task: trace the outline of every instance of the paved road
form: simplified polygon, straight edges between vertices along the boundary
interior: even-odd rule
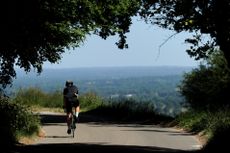
[[[197,150],[200,148],[200,144],[195,136],[173,128],[160,127],[155,125],[126,124],[120,124],[97,121],[96,119],[92,120],[86,117],[77,124],[76,136],[73,138],[66,133],[67,128],[64,122],[65,118],[63,115],[56,115],[52,114],[46,115],[43,114],[42,118],[44,123],[43,128],[45,132],[45,137],[39,139],[33,146],[41,145],[40,146],[48,145],[61,146],[57,144],[65,145],[65,147],[71,144],[78,146],[78,149],[83,146],[87,150],[89,146],[95,148],[109,147],[114,146],[111,148],[136,148],[144,150],[162,150],[167,151],[171,150],[172,152],[179,151]]]

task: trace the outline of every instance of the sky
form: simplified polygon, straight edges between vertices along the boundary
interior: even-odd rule
[[[83,44],[79,48],[68,50],[62,55],[62,59],[57,63],[53,64],[45,63],[43,68],[66,68],[89,67],[112,67],[137,66],[195,66],[199,65],[199,61],[196,61],[187,54],[185,50],[190,47],[184,43],[185,38],[188,38],[191,34],[183,32],[175,35],[166,42],[165,41],[176,32],[162,29],[158,27],[144,23],[144,22],[137,19],[133,19],[133,23],[127,36],[127,42],[130,48],[121,50],[115,44],[118,40],[118,36],[112,36],[105,40],[95,35],[88,36]]]

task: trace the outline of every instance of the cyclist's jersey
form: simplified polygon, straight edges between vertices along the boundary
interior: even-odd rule
[[[74,94],[78,94],[78,89],[74,84],[73,86],[69,86],[64,88],[63,94],[66,101],[67,102],[72,102],[77,101],[77,96]]]
[[[74,95],[74,93],[78,94],[78,88],[74,85],[69,87],[64,88],[63,93],[66,104],[66,110],[67,112],[71,112],[72,111],[72,107],[77,107],[79,106],[79,102],[78,98]]]

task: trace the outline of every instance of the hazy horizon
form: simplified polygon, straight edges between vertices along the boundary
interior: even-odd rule
[[[73,69],[88,69],[99,68],[97,69],[104,68],[108,68],[106,69],[111,68],[171,68],[169,67],[174,68],[196,68],[199,66],[197,65],[183,65],[185,66],[181,65],[161,65],[151,66],[147,66],[139,65],[141,66],[135,65],[137,66],[134,65],[130,66],[89,66],[73,67],[43,67],[42,72],[44,72],[44,70],[56,70]],[[18,72],[19,71],[24,71],[24,69],[18,68],[16,66],[15,70]],[[32,68],[30,72],[27,73],[32,73],[36,72],[35,69]]]
[[[85,67],[79,68],[81,67],[73,68],[44,68],[41,74],[37,74],[36,72],[32,71],[28,73],[27,73],[20,69],[17,69],[17,78],[40,78],[40,79],[44,77],[47,78],[47,77],[60,78],[60,77],[67,80],[70,79],[82,79],[91,78],[89,79],[98,78],[107,78],[105,77],[112,78],[132,77],[153,76],[159,76],[183,74],[185,72],[191,71],[191,70],[195,68],[196,67],[190,66],[122,66],[124,67],[115,66],[113,67]]]

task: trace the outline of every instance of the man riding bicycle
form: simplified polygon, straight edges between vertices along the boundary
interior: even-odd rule
[[[75,107],[76,112],[75,119],[78,120],[78,116],[80,111],[80,107],[78,97],[78,88],[74,85],[72,81],[68,80],[67,79],[64,90],[63,91],[63,104],[64,104],[63,106],[66,111],[67,117],[67,127],[68,125],[67,133],[70,134],[71,134],[71,126],[70,128],[71,122],[71,113],[73,113],[72,111],[72,107]]]

